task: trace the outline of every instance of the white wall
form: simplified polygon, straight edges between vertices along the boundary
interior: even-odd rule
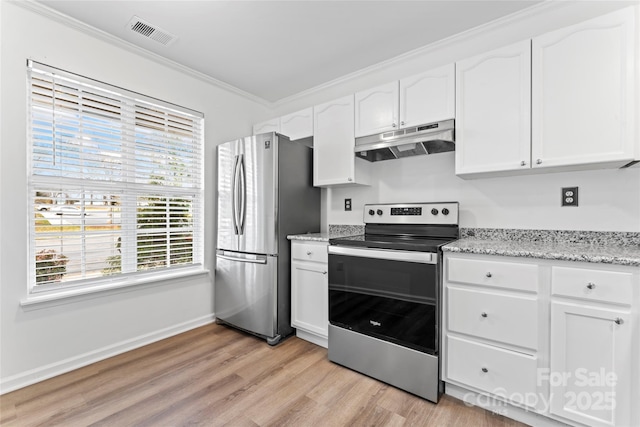
[[[625,170],[606,170],[467,180],[455,177],[453,152],[429,156],[424,156],[373,163],[372,171],[375,184],[370,187],[351,187],[335,188],[323,191],[324,228],[329,224],[362,224],[362,205],[368,203],[423,201],[459,201],[461,208],[460,226],[467,227],[625,231],[640,232],[640,164]],[[292,97],[279,104],[275,115],[281,115],[407,76],[505,45],[522,40],[638,2],[547,2],[515,17],[503,20],[452,38],[343,78],[331,85]],[[562,186],[579,186],[579,207],[560,207]],[[343,210],[344,198],[353,198],[353,212]]]
[[[368,188],[347,187],[331,190],[328,209],[329,222],[333,224],[362,224],[363,203],[379,202],[384,203],[414,201],[460,201],[460,226],[467,227],[510,228],[640,232],[640,168],[588,171],[465,180],[457,177],[454,172],[454,152],[373,163],[372,174],[376,184]],[[561,188],[579,186],[579,207],[561,207]],[[344,198],[352,198],[354,211],[345,213],[343,209]]]
[[[215,174],[215,144],[251,133],[251,124],[265,117],[267,109],[262,105],[170,67],[21,7],[12,2],[2,1],[0,19],[1,128],[0,133],[0,255],[0,387],[4,392],[122,351],[211,321],[213,317],[213,265]],[[27,206],[26,63],[28,58],[203,112],[205,116],[205,263],[211,274],[185,279],[161,282],[130,289],[78,298],[27,308],[21,307],[19,302],[26,297],[28,266],[27,258],[28,214]]]

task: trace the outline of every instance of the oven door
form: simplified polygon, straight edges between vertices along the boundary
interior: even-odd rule
[[[329,246],[329,320],[332,325],[347,329],[431,354],[438,354],[439,330],[439,274],[437,253]]]

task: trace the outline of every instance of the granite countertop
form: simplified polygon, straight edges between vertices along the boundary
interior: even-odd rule
[[[306,241],[313,241],[328,242],[330,237],[329,233],[307,233],[303,234],[288,235],[287,240]]]
[[[324,233],[310,233],[290,235],[286,236],[289,240],[308,241],[313,241],[328,242],[332,238],[364,234],[364,225],[329,225],[329,231]]]
[[[450,252],[495,255],[556,260],[589,262],[633,266],[640,266],[640,233],[574,232],[560,231],[556,232],[546,231],[520,230],[520,234],[515,230],[496,230],[492,233],[484,229],[479,234],[476,230],[468,229],[461,233],[462,238],[443,247],[444,252]]]
[[[640,266],[640,233],[632,232],[610,232],[535,230],[500,229],[461,228],[461,239],[443,246],[443,251],[450,252],[521,257],[555,260],[575,261],[633,266]],[[286,236],[290,240],[327,242],[332,238],[364,234],[364,225],[329,225],[329,231],[324,233],[307,233]]]

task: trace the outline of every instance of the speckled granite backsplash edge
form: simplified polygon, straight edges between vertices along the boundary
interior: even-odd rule
[[[344,236],[359,235],[364,234],[364,225],[347,225],[333,224],[329,224],[328,229],[330,236],[339,235]]]
[[[460,227],[460,238],[483,240],[516,241],[543,242],[544,243],[574,243],[594,245],[610,245],[640,247],[640,232],[611,232],[589,231],[555,230],[511,229],[481,228],[464,228]]]

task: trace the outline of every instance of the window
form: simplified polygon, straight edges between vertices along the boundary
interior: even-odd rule
[[[79,286],[94,286],[127,279],[131,276],[193,268],[202,269],[203,235],[202,200],[203,116],[199,113],[31,61],[28,66],[30,163],[29,168],[31,291],[36,292]]]

